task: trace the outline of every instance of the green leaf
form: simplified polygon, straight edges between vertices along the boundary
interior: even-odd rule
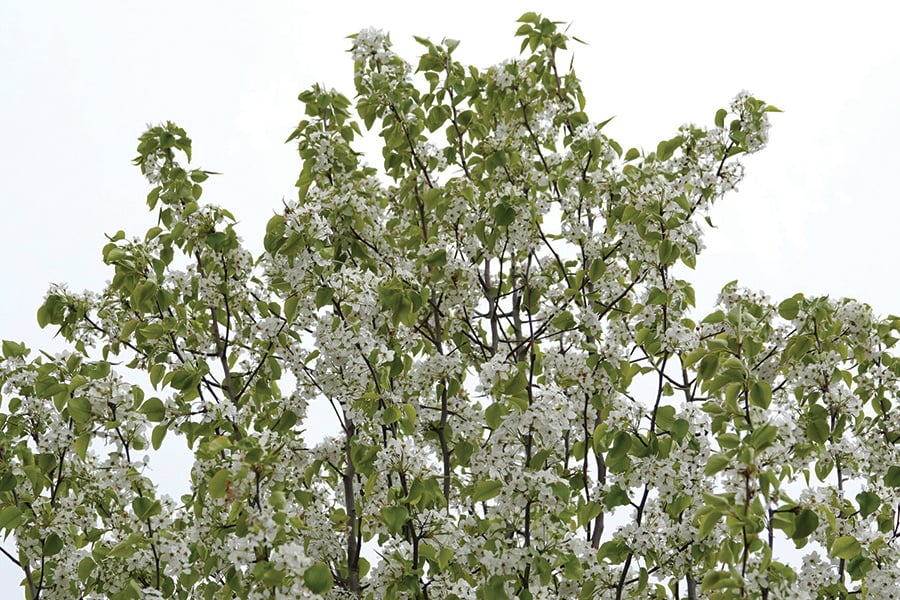
[[[614,462],[626,456],[632,445],[632,437],[627,431],[617,431],[614,436],[612,445],[606,459],[610,462]]]
[[[398,534],[409,519],[409,513],[406,507],[402,506],[388,506],[380,508],[380,514],[383,521],[392,534]]]
[[[166,413],[165,404],[158,397],[152,397],[143,403],[140,409],[140,412],[145,415],[150,422],[160,422],[164,420]]]
[[[481,596],[485,600],[509,600],[505,587],[504,579],[498,575],[492,575],[486,584],[479,590],[483,592]]]
[[[659,264],[666,265],[671,265],[680,257],[680,249],[676,244],[667,239],[661,241],[657,249]]]
[[[136,550],[136,545],[140,538],[140,534],[132,534],[132,535],[116,544],[108,551],[107,556],[118,558],[127,558],[134,554]]]
[[[92,573],[96,565],[95,561],[89,556],[86,556],[80,560],[77,569],[78,577],[82,582],[86,580]]]
[[[111,366],[109,362],[105,361],[95,361],[97,362],[86,363],[82,369],[83,374],[92,379],[98,380],[106,378],[111,373]]]
[[[487,480],[476,484],[471,497],[473,502],[484,502],[498,496],[503,487],[503,483],[496,480]]]
[[[447,262],[447,253],[445,249],[442,248],[437,250],[424,259],[425,264],[436,267],[440,267],[444,266]]]
[[[166,370],[166,365],[161,363],[151,366],[149,372],[149,376],[151,384],[154,389],[157,389],[160,382],[163,378],[165,374]]]
[[[24,344],[15,342],[8,340],[2,340],[2,350],[4,357],[9,358],[23,357],[27,355],[29,351],[28,349]]]
[[[812,533],[818,526],[819,522],[819,518],[815,512],[809,509],[803,509],[796,517],[794,521],[794,530],[791,536],[795,541],[806,537]]]
[[[528,384],[528,378],[524,370],[519,370],[513,378],[508,382],[504,388],[504,394],[514,395],[525,390]]]
[[[608,559],[612,564],[619,564],[623,562],[629,554],[630,550],[624,540],[618,539],[614,539],[602,544],[598,550],[597,555],[598,560]]]
[[[698,534],[701,540],[709,535],[716,526],[723,514],[717,510],[712,510],[701,517]]]
[[[847,571],[851,576],[853,580],[861,580],[876,564],[870,559],[861,554],[847,563]]]
[[[400,408],[394,405],[387,407],[384,411],[382,415],[382,422],[386,425],[390,425],[398,421],[402,418],[403,414]]]
[[[293,294],[286,299],[284,303],[284,307],[285,317],[288,322],[293,322],[298,312],[298,304],[300,296],[297,294]]]
[[[732,574],[727,571],[710,571],[704,576],[701,588],[703,592],[708,592],[714,590],[721,590],[738,587],[739,585]]]
[[[665,431],[669,431],[674,423],[676,410],[674,406],[668,405],[664,405],[659,407],[656,413],[656,424],[659,429]]]
[[[597,502],[593,501],[589,501],[580,506],[577,511],[577,525],[580,527],[591,521],[603,512],[602,506]]]
[[[40,328],[44,328],[51,322],[52,316],[49,308],[44,304],[38,308],[37,315],[37,321]]]
[[[606,271],[607,266],[606,263],[598,258],[591,261],[590,267],[588,271],[588,274],[590,281],[598,282]]]
[[[154,450],[158,450],[160,448],[163,441],[168,431],[168,427],[165,424],[154,426],[151,435],[151,443]]]
[[[227,436],[219,435],[209,441],[206,447],[207,451],[212,454],[218,453],[227,448],[231,447],[231,440]]]
[[[778,312],[781,317],[787,320],[793,320],[799,313],[799,303],[795,296],[781,302],[778,306]]]
[[[138,496],[132,502],[132,509],[139,520],[143,521],[150,517],[161,513],[162,509],[161,504],[159,501],[152,498],[142,497]]]
[[[231,478],[231,474],[229,470],[225,469],[220,469],[209,479],[208,486],[208,491],[211,497],[216,499],[225,497]]]
[[[773,527],[781,530],[787,532],[793,531],[795,527],[795,515],[791,512],[783,510],[772,512],[772,523]]]
[[[331,288],[323,286],[317,288],[315,295],[315,304],[318,309],[331,304],[334,294],[334,290]]]
[[[832,457],[825,455],[816,462],[814,469],[817,477],[820,481],[824,481],[834,468],[835,465]]]
[[[90,433],[85,433],[76,438],[74,444],[74,448],[78,457],[84,460],[91,441],[91,437]]]
[[[258,561],[254,568],[254,575],[258,577],[263,584],[269,587],[274,587],[280,585],[283,581],[285,577],[285,573],[283,570],[275,568],[269,561]]]
[[[759,427],[754,430],[747,439],[747,444],[756,450],[763,450],[772,444],[777,436],[778,430],[778,426],[767,424]]]
[[[492,211],[492,215],[494,218],[495,225],[499,227],[504,227],[510,225],[515,220],[516,214],[515,208],[503,202],[501,202],[494,207]]]
[[[57,533],[50,533],[44,540],[42,548],[42,556],[47,557],[53,556],[61,551],[64,545],[62,540]]]
[[[853,559],[861,553],[861,545],[855,537],[849,535],[845,535],[836,539],[832,545],[829,553],[834,557],[848,560]]]
[[[705,324],[707,323],[712,324],[722,323],[725,319],[725,313],[721,310],[716,310],[716,311],[706,316],[701,322]]]
[[[712,476],[726,468],[730,462],[730,459],[726,456],[722,454],[714,454],[707,459],[707,464],[704,471],[707,476]]]
[[[132,292],[131,301],[132,307],[146,313],[156,311],[156,297],[158,290],[156,283],[149,281],[145,281],[135,286]]]
[[[900,466],[889,466],[887,472],[885,476],[885,485],[889,487],[900,487]]]
[[[201,377],[196,371],[188,366],[184,366],[171,373],[171,378],[170,383],[173,388],[182,391],[193,389],[199,384]]]
[[[856,498],[860,508],[860,512],[863,517],[867,517],[875,511],[881,505],[881,499],[877,494],[865,491],[857,494]]]
[[[18,479],[12,472],[8,471],[0,475],[0,492],[5,491],[10,491],[14,489],[18,483]]]
[[[558,314],[551,320],[551,324],[558,330],[566,330],[574,328],[576,324],[575,318],[570,311],[566,310]]]
[[[294,426],[299,421],[297,416],[292,410],[285,410],[280,416],[277,422],[272,426],[272,430],[283,435],[287,434]]]
[[[496,429],[500,424],[505,414],[504,408],[502,404],[496,401],[485,409],[485,421],[489,428]]]
[[[74,397],[69,399],[68,403],[69,413],[70,417],[78,424],[84,424],[91,420],[92,414],[92,406],[90,400],[84,397]]]
[[[565,578],[571,580],[579,580],[584,576],[583,565],[577,555],[570,554],[565,564],[564,573]]]
[[[699,377],[703,380],[709,381],[716,375],[719,364],[719,352],[713,352],[706,355],[701,359],[698,371]]]
[[[329,590],[334,584],[334,578],[331,573],[331,571],[325,563],[317,563],[303,571],[303,582],[310,591],[315,594],[323,594]]]
[[[812,416],[808,421],[807,432],[811,440],[821,444],[828,440],[831,434],[831,430],[827,418],[827,413],[825,414]]]
[[[684,143],[684,136],[677,136],[669,140],[666,140],[659,143],[657,149],[657,158],[662,161],[664,161],[671,157],[678,148]]]
[[[672,436],[678,441],[683,440],[686,436],[690,429],[690,423],[687,419],[679,418],[675,420],[670,429]]]
[[[719,128],[723,128],[725,123],[725,119],[727,115],[727,111],[724,109],[720,109],[716,112],[715,119],[715,125]]]
[[[772,397],[772,392],[770,384],[764,381],[754,381],[750,388],[750,402],[756,406],[765,409],[769,407]]]
[[[630,501],[627,491],[614,484],[610,488],[603,500],[605,506],[610,509],[620,506],[628,505]]]
[[[20,519],[24,513],[15,505],[11,505],[0,510],[0,530],[11,530],[18,526]]]
[[[669,300],[668,294],[664,291],[657,287],[653,287],[649,292],[647,300],[647,305],[666,305]]]

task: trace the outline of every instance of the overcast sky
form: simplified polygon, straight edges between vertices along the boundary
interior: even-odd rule
[[[204,199],[229,208],[240,221],[239,231],[253,249],[260,248],[265,221],[291,196],[300,165],[294,147],[282,143],[302,115],[296,94],[317,81],[353,96],[348,35],[370,25],[390,32],[397,50],[414,64],[419,51],[411,35],[462,40],[457,57],[484,67],[517,54],[514,19],[529,9],[572,25],[568,31],[588,44],[574,44],[576,70],[584,83],[590,115],[596,122],[615,116],[605,132],[625,146],[652,148],[686,121],[709,125],[716,110],[744,88],[786,112],[773,116],[769,148],[746,160],[746,181],[714,209],[706,252],[699,257],[695,279],[699,302],[709,306],[723,284],[733,279],[778,299],[799,291],[853,297],[871,303],[880,314],[900,313],[896,263],[900,202],[896,176],[900,159],[900,55],[890,3],[720,2],[576,2],[563,0],[523,2],[181,2],[4,2],[0,4],[0,277],[0,338],[26,341],[33,347],[52,345],[51,332],[38,330],[34,315],[49,282],[68,282],[73,289],[99,289],[112,274],[99,257],[107,233],[141,234],[154,223],[143,202],[148,188],[131,161],[145,123],[174,120],[194,139],[194,165],[224,173],[205,184]],[[0,559],[0,591],[20,576]]]

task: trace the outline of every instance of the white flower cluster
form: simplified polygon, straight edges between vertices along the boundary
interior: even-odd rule
[[[410,65],[404,61],[391,50],[391,44],[388,36],[381,29],[365,28],[356,34],[351,51],[356,67],[355,76],[357,80],[357,85],[369,90],[377,88],[375,76],[384,78],[388,81],[395,83],[404,82],[408,80],[412,69]]]
[[[145,177],[150,184],[155,186],[162,183],[162,169],[167,166],[174,167],[179,167],[176,161],[167,164],[168,158],[163,150],[160,149],[151,154],[146,156],[141,166],[142,171]]]
[[[528,68],[527,63],[523,60],[507,59],[491,67],[488,72],[491,79],[496,85],[502,89],[511,88],[519,76],[521,71]]]
[[[380,62],[387,62],[393,54],[388,51],[389,44],[387,36],[381,29],[370,28],[361,29],[356,35],[351,52],[355,61],[363,62],[373,56]]]
[[[749,153],[755,152],[763,148],[768,141],[770,122],[766,113],[759,114],[755,106],[759,101],[754,99],[746,90],[739,93],[731,103],[731,111],[740,117],[742,130],[746,135],[745,144]],[[759,115],[754,120],[753,115]]]

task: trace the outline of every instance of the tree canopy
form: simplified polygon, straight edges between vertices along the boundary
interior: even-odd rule
[[[23,342],[3,341],[0,365],[0,529],[16,543],[2,552],[22,570],[26,598],[430,598],[495,600],[509,598],[883,598],[896,586],[900,524],[900,423],[896,409],[899,317],[880,318],[863,302],[798,294],[779,302],[729,282],[711,313],[698,318],[689,275],[703,247],[703,223],[713,205],[742,179],[741,157],[764,147],[773,106],[742,91],[705,126],[684,125],[650,152],[621,146],[584,112],[586,101],[572,66],[562,61],[570,40],[555,22],[529,12],[519,19],[520,56],[483,70],[454,60],[457,41],[416,38],[425,49],[414,67],[393,52],[387,35],[369,28],[352,37],[356,98],[316,85],[299,95],[308,116],[289,134],[301,157],[297,199],[284,204],[268,222],[258,257],[245,250],[231,213],[201,197],[209,171],[191,167],[191,139],[173,122],[151,127],[140,137],[136,164],[152,186],[146,200],[155,222],[142,236],[111,235],[102,255],[114,274],[101,291],[79,293],[54,285],[36,314],[41,327],[56,327],[70,351],[33,355]],[[194,457],[189,493],[176,499],[160,494],[148,468],[163,443],[185,444]],[[356,149],[365,127],[381,136],[381,167],[369,166]],[[313,406],[331,407],[331,426],[308,418]]]

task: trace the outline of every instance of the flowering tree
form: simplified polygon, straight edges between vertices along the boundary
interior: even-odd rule
[[[352,145],[362,132],[346,96],[317,86],[300,95],[308,116],[291,135],[302,159],[298,198],[269,221],[258,258],[243,248],[229,211],[200,200],[207,171],[187,168],[192,142],[171,122],[143,133],[135,161],[152,186],[147,201],[157,223],[141,237],[112,236],[102,254],[115,273],[104,291],[79,294],[54,286],[38,312],[39,324],[55,326],[72,351],[34,357],[22,343],[3,342],[0,366],[0,528],[16,542],[1,551],[22,570],[26,598],[479,598],[777,598],[890,597],[900,560],[900,418],[893,408],[900,364],[892,353],[900,318],[878,319],[864,303],[796,295],[778,304],[729,283],[711,315],[693,321],[694,291],[683,275],[703,248],[700,223],[713,203],[741,179],[738,157],[764,146],[772,106],[744,93],[716,114],[711,129],[687,124],[652,152],[626,151],[583,113],[585,101],[575,74],[557,65],[568,40],[555,23],[529,12],[520,19],[523,57],[483,70],[454,61],[455,41],[417,40],[426,48],[415,70],[393,52],[385,35],[366,29],[353,38],[357,114],[367,129],[378,125],[383,143],[383,172],[365,165]],[[145,468],[165,439],[175,436],[194,453],[190,491],[179,499],[159,495]],[[331,406],[336,434],[312,445],[303,441],[311,404]],[[139,371],[143,385],[125,381]]]

